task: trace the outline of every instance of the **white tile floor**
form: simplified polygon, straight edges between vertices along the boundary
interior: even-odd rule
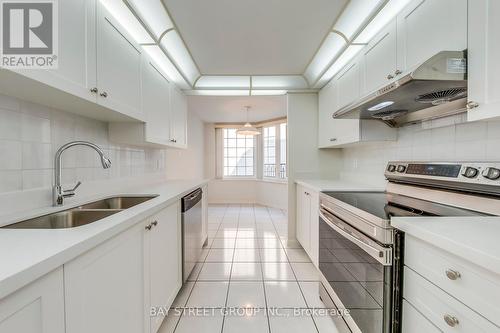
[[[231,333],[251,333],[338,332],[332,319],[324,316],[319,317],[308,314],[294,315],[294,309],[326,308],[318,296],[318,272],[300,245],[287,241],[287,214],[280,210],[261,206],[243,205],[217,205],[209,207],[208,245],[187,282],[178,295],[169,314],[160,329],[159,333],[206,332]]]

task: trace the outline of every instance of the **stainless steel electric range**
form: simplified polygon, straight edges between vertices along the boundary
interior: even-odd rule
[[[500,215],[500,163],[452,163],[390,162],[387,166],[385,173],[388,183],[385,192],[324,192],[320,194],[319,217],[319,265],[323,284],[320,295],[324,302],[332,301],[338,309],[349,309],[349,315],[343,317],[352,332],[377,333],[400,332],[402,289],[402,277],[404,234],[391,226],[391,218],[401,216],[433,216],[440,217],[494,215]]]

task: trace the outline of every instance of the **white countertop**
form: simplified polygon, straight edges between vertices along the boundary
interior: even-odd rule
[[[495,273],[500,275],[500,217],[394,217],[391,220],[391,225],[397,228],[412,236],[422,240]]]
[[[138,195],[153,194],[159,196],[146,202],[118,213],[94,223],[70,229],[35,230],[21,229],[0,229],[0,299],[82,254],[108,239],[161,210],[196,188],[205,185],[209,180],[189,181],[168,181],[153,185],[149,184],[134,191],[118,192],[113,195]],[[77,205],[73,204],[71,206],[60,208],[48,208],[39,210],[39,215],[70,208]],[[16,220],[23,220],[33,216],[34,212],[30,212],[28,217],[17,216]],[[94,201],[87,198],[84,203]],[[110,195],[95,198],[96,200]]]
[[[383,191],[386,189],[383,187],[371,185],[342,180],[332,180],[310,179],[298,179],[294,181],[298,184],[302,185],[319,192],[324,191]]]

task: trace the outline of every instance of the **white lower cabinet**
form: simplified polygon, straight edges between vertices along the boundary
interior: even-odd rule
[[[319,214],[318,216],[319,196],[317,191],[308,188],[302,185],[298,184],[296,188],[296,235],[297,239],[308,255],[313,263],[317,266],[319,258],[318,242]]]
[[[145,272],[147,317],[151,312],[151,308],[165,307],[169,309],[182,285],[182,272],[181,231],[180,210],[179,203],[170,206],[149,219],[149,222],[146,227],[152,226],[145,234],[145,261],[146,267]],[[160,310],[160,315],[150,316],[150,328],[146,332],[156,333],[161,325],[164,318],[163,314]]]
[[[402,332],[407,333],[437,333],[442,332],[419,312],[409,303],[405,300],[403,300],[402,313],[403,317],[402,322]]]
[[[66,313],[66,333],[107,333],[111,332],[132,333],[145,332],[145,293],[144,282],[146,277],[144,267],[145,250],[144,229],[145,223],[141,223],[124,232],[75,259],[64,266],[64,274]]]
[[[151,307],[169,308],[182,284],[181,273],[180,217],[179,203],[176,203],[138,224],[64,265],[64,281],[66,308],[66,333],[103,333],[116,332],[125,333],[156,332],[161,324],[164,316],[150,316]]]
[[[0,333],[65,333],[64,305],[63,272],[62,266],[1,300],[0,301]]]
[[[407,234],[405,238],[405,260],[403,294],[404,299],[429,321],[441,331],[448,332],[500,332],[500,323],[498,316],[500,309],[497,303],[500,293],[500,278],[496,274],[483,269],[464,258],[458,257],[433,245]],[[403,308],[403,327],[411,327],[417,315],[410,309]],[[418,331],[409,329],[408,332]],[[427,330],[418,330],[422,332]]]

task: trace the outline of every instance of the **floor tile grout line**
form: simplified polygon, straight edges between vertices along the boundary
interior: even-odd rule
[[[270,320],[268,312],[268,303],[266,290],[264,276],[264,269],[262,261],[260,264],[261,268],[262,278],[262,285],[264,296],[265,306],[266,312],[265,310],[268,327],[268,329],[269,333],[272,333],[271,330]],[[254,213],[255,211],[255,206],[254,208]],[[259,251],[260,253],[260,250]]]

